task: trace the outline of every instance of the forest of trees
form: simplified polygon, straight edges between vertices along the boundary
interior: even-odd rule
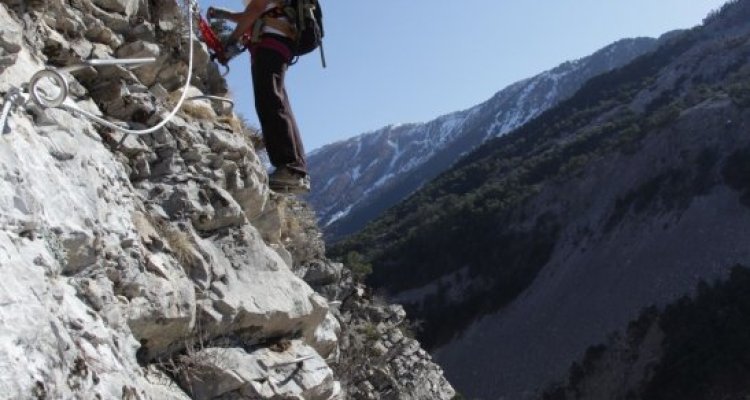
[[[546,213],[529,222],[528,202],[546,186],[572,179],[592,163],[617,153],[631,154],[638,150],[643,138],[667,130],[684,110],[715,96],[727,96],[740,105],[750,100],[749,69],[746,65],[727,65],[721,76],[680,82],[651,101],[643,111],[629,107],[636,95],[655,85],[657,73],[701,39],[702,32],[696,28],[673,38],[658,51],[641,57],[625,67],[592,79],[576,95],[512,133],[489,142],[464,158],[453,168],[369,225],[361,233],[340,242],[329,251],[332,257],[342,259],[353,252],[362,256],[362,263],[373,267],[366,281],[375,287],[397,292],[423,286],[467,266],[471,277],[485,282],[480,290],[466,294],[459,304],[446,298],[444,289],[420,304],[405,304],[413,316],[424,321],[421,339],[429,346],[435,346],[451,338],[479,316],[497,310],[512,300],[528,286],[547,262],[555,247],[559,230],[566,223],[553,213]],[[720,155],[705,151],[695,157],[693,169],[668,171],[619,199],[612,209],[606,229],[614,229],[627,215],[686,208],[694,197],[705,193],[718,183],[720,175],[712,173],[720,162]]]
[[[632,372],[639,357],[635,354],[643,343],[647,332],[656,323],[663,335],[660,345],[660,358],[641,366],[644,379],[640,382],[631,383],[631,387],[617,387],[626,383],[624,379],[609,388],[611,395],[607,398],[627,400],[704,400],[708,399],[745,400],[750,392],[750,297],[750,268],[738,265],[733,268],[727,281],[700,284],[694,295],[685,297],[662,309],[651,307],[645,309],[637,320],[631,322],[622,340],[591,347],[581,361],[573,364],[565,384],[547,390],[541,397],[545,400],[573,400],[593,398],[590,391],[606,368],[622,368],[611,364],[612,360],[617,360]]]

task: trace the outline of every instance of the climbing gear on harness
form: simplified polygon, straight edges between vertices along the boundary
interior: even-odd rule
[[[281,32],[294,41],[293,55],[297,57],[307,54],[319,48],[323,67],[326,67],[325,55],[322,40],[324,36],[322,9],[318,0],[273,0],[277,6],[263,13],[253,28],[251,36],[253,43],[258,43],[265,27],[269,27]],[[290,63],[296,63],[296,59]]]
[[[227,69],[222,76],[226,76],[229,71],[229,63],[231,59],[245,51],[245,47],[236,42],[229,43],[214,31],[209,21],[214,20],[223,20],[227,18],[228,11],[212,7],[209,7],[206,14],[206,18],[203,17],[198,9],[194,9],[194,15],[198,22],[198,27],[201,38],[209,48],[210,57],[212,61],[217,61]]]
[[[82,116],[99,124],[126,134],[143,135],[153,133],[164,127],[180,110],[185,101],[204,99],[233,103],[230,99],[211,96],[196,96],[188,98],[188,90],[192,79],[194,60],[194,48],[192,44],[195,38],[194,31],[193,16],[189,16],[189,51],[188,72],[182,94],[174,109],[158,124],[153,127],[142,130],[133,130],[124,128],[78,107],[75,103],[65,103],[69,93],[68,81],[63,73],[70,72],[87,67],[94,67],[110,65],[135,66],[155,62],[156,58],[124,59],[98,59],[88,60],[76,65],[57,69],[48,68],[40,71],[33,75],[29,83],[23,89],[15,88],[6,93],[0,118],[0,131],[4,131],[13,106],[25,105],[30,99],[41,108],[60,108]],[[49,82],[59,90],[54,94],[48,93],[41,87],[43,82]],[[194,14],[198,9],[197,2],[193,0],[185,0],[185,3]]]

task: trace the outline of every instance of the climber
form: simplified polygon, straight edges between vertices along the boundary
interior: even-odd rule
[[[255,106],[269,158],[275,169],[269,176],[269,186],[275,191],[299,194],[310,191],[310,181],[307,172],[303,145],[284,84],[286,72],[294,55],[293,27],[290,21],[280,11],[283,0],[245,0],[245,11],[237,13],[219,9],[209,9],[210,17],[225,19],[234,22],[236,26],[232,33],[224,38],[223,45],[227,48],[235,46],[237,42],[249,38],[249,43],[245,43],[251,54],[251,69],[255,100]]]

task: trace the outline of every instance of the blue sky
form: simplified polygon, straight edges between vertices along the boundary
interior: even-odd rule
[[[322,69],[318,53],[308,55],[289,70],[287,87],[307,151],[393,123],[424,122],[447,113],[467,108],[484,101],[509,84],[551,68],[564,61],[583,57],[621,38],[641,36],[657,36],[670,30],[696,26],[708,12],[721,6],[726,0],[469,0],[451,1],[445,0],[320,0],[325,14],[327,69]],[[229,83],[239,111],[257,127],[248,58],[241,55],[232,62]],[[237,9],[242,8],[242,0],[201,0],[202,7],[213,5]]]

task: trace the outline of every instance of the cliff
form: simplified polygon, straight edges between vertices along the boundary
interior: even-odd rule
[[[451,398],[455,392],[417,342],[403,335],[404,315],[402,308],[373,300],[346,268],[325,258],[324,243],[307,206],[296,199],[271,192],[256,150],[257,136],[243,126],[226,100],[189,99],[173,118],[168,114],[183,96],[226,95],[226,85],[201,42],[190,39],[185,8],[172,1],[87,0],[7,1],[0,5],[0,89],[10,112],[0,143],[0,360],[0,392],[9,398],[236,399]],[[69,90],[64,102],[47,108],[30,97],[55,98],[61,87],[45,78],[30,86],[33,75],[46,68],[61,72]],[[68,72],[66,68],[85,60],[154,57],[157,61],[132,68],[117,65],[91,66]],[[150,134],[124,134],[123,129],[145,129],[167,119],[165,127]],[[193,70],[188,93],[182,94],[192,55]],[[98,116],[121,128],[95,123],[87,115]]]

